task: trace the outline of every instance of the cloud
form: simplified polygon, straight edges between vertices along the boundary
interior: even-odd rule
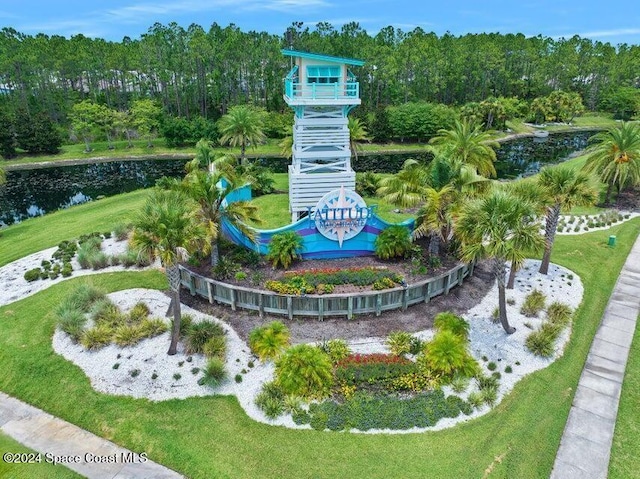
[[[579,36],[584,37],[590,38],[607,37],[611,37],[627,35],[640,35],[640,28],[620,28],[618,29],[603,30],[597,31],[592,31],[588,32],[578,33]]]

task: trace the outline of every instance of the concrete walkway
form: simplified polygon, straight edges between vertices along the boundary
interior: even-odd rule
[[[551,476],[552,479],[603,479],[607,477],[610,456],[619,402],[628,356],[640,310],[640,236],[636,241],[624,265],[616,284],[593,342],[578,385]],[[607,268],[606,264],[597,266]]]
[[[138,479],[142,478],[167,479],[176,479],[184,477],[167,468],[135,454],[87,431],[0,392],[0,430],[27,447],[43,454],[42,462],[46,461],[46,455],[72,457],[79,462],[64,464],[69,468],[78,473],[91,479]],[[99,460],[112,462],[103,463]]]

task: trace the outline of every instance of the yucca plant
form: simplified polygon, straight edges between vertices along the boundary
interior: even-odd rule
[[[380,258],[386,260],[401,257],[405,257],[410,254],[412,247],[411,238],[409,230],[403,226],[395,225],[387,228],[378,235],[375,242],[375,255]]]
[[[290,333],[287,327],[281,321],[274,321],[266,325],[253,329],[249,336],[249,342],[252,352],[258,356],[262,360],[273,359],[280,355],[285,348],[289,345]]]
[[[434,326],[437,331],[449,331],[465,340],[468,338],[469,330],[469,323],[462,318],[450,312],[443,312],[436,315],[434,319]]]
[[[329,356],[319,348],[310,345],[300,344],[289,349],[277,360],[275,373],[277,382],[285,394],[297,396],[304,398],[319,398],[326,397],[330,392],[333,381],[333,367]]]
[[[286,269],[297,259],[300,258],[300,252],[303,247],[303,241],[300,235],[293,231],[288,231],[276,234],[272,238],[269,244],[269,250],[267,255],[267,259],[272,262],[274,268],[280,266]]]

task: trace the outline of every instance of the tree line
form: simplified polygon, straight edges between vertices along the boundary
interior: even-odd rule
[[[164,25],[157,23],[138,39],[125,38],[119,43],[77,35],[70,38],[40,34],[29,36],[7,27],[0,31],[0,86],[5,93],[0,98],[2,105],[34,114],[44,112],[57,123],[67,125],[72,105],[86,99],[120,111],[128,109],[135,100],[150,98],[158,102],[165,113],[173,117],[218,119],[233,105],[249,103],[278,113],[287,110],[282,98],[282,80],[290,66],[290,59],[281,56],[280,49],[284,47],[366,60],[366,65],[352,68],[360,82],[363,105],[359,110],[362,115],[383,107],[411,102],[428,102],[459,106],[493,97],[517,98],[528,102],[559,90],[579,94],[588,110],[603,109],[625,114],[640,85],[640,46],[623,44],[616,46],[579,37],[555,39],[539,36],[526,38],[523,34],[497,34],[437,35],[418,28],[408,32],[389,26],[371,36],[355,21],[337,29],[328,23],[319,23],[312,29],[297,21],[281,35],[253,31],[245,32],[233,24],[223,27],[215,23],[207,30],[196,24],[184,28],[175,23]]]

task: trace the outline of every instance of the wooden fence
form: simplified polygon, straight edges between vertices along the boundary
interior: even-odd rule
[[[461,264],[436,277],[427,279],[413,284],[384,290],[353,293],[316,295],[316,294],[296,296],[237,286],[201,276],[180,265],[181,282],[184,287],[189,289],[192,295],[199,295],[208,299],[211,304],[215,302],[229,305],[233,311],[240,308],[259,312],[261,318],[266,313],[288,316],[289,320],[295,317],[316,317],[320,320],[328,316],[345,316],[351,320],[354,315],[375,313],[377,317],[384,311],[399,309],[405,310],[409,306],[423,302],[429,302],[431,298],[443,294],[448,294],[451,288],[463,284],[463,279],[473,274],[473,264]]]

